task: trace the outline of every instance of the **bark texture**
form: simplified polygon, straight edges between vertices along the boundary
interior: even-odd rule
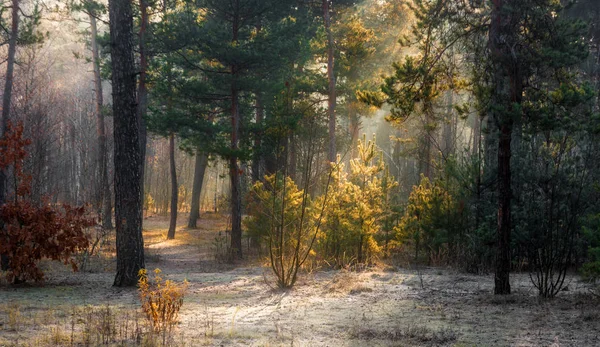
[[[7,66],[5,74],[5,80],[2,109],[2,118],[0,124],[0,138],[4,137],[5,132],[8,124],[11,108],[13,81],[14,69],[17,41],[18,38],[20,2],[19,0],[12,0],[12,8],[11,29],[9,41],[7,61]],[[0,168],[0,207],[6,202],[7,179],[6,172]],[[3,270],[8,270],[8,265],[9,259],[4,253],[0,257],[0,268]],[[0,233],[3,227],[0,223]]]
[[[142,194],[142,202],[144,197],[144,180],[146,156],[147,134],[145,119],[148,106],[148,93],[146,84],[148,63],[148,59],[146,49],[146,34],[149,20],[148,17],[148,4],[146,0],[140,0],[139,2],[141,22],[140,21],[139,38],[139,56],[140,60],[137,102],[138,100],[137,111],[137,118],[139,125],[141,158],[140,167],[141,173],[140,190]]]
[[[171,133],[169,139],[169,156],[170,166],[171,188],[171,195],[170,218],[170,224],[167,236],[167,239],[174,239],[175,237],[176,225],[177,221],[178,191],[177,176],[175,158],[175,138],[173,133]]]
[[[336,147],[336,139],[335,135],[336,121],[335,111],[336,103],[336,95],[334,69],[334,45],[333,36],[331,28],[330,3],[330,0],[323,0],[322,3],[324,23],[327,36],[327,65],[328,87],[328,121],[329,119],[328,128],[329,135],[328,160],[335,163],[337,154]]]
[[[234,62],[230,69],[231,77],[231,151],[232,153],[229,162],[231,189],[231,242],[230,247],[231,257],[231,261],[242,258],[242,231],[241,227],[242,213],[242,200],[240,175],[241,171],[238,164],[239,136],[240,119],[239,102],[239,91],[237,83],[238,76],[238,67]],[[242,22],[240,11],[241,11],[239,1],[235,1],[232,19],[232,44],[237,44],[240,26]]]
[[[232,106],[231,110],[232,114],[231,118],[232,125],[231,147],[233,154],[229,162],[230,169],[231,191],[231,221],[232,225],[231,232],[231,247],[230,245],[232,259],[242,259],[242,241],[241,218],[241,204],[242,206],[241,190],[240,171],[235,153],[238,149],[239,128],[240,114],[239,116],[238,93],[234,82],[232,85]]]
[[[140,133],[140,125],[137,115],[136,92],[136,75],[133,51],[133,18],[131,2],[126,0],[109,0],[112,75],[115,151],[114,155],[115,177],[115,201],[117,268],[114,286],[136,286],[139,270],[145,267],[142,231],[142,196],[141,187],[142,172],[141,168],[142,164]]]
[[[522,104],[523,90],[523,79],[516,56],[508,47],[513,43],[515,33],[512,28],[516,26],[514,15],[510,10],[515,0],[493,0],[493,5],[489,37],[489,42],[494,68],[494,80],[495,88],[493,97],[495,105],[494,118],[499,128],[499,134],[497,158],[498,166],[497,170],[498,192],[497,241],[495,280],[495,294],[510,294],[511,290],[509,278],[511,258],[510,252],[511,238],[511,202],[512,198],[511,163],[511,144],[515,119],[519,118],[519,108],[514,106]]]
[[[94,13],[89,13],[91,29],[92,62],[93,64],[96,105],[97,134],[98,138],[98,176],[100,179],[97,195],[102,211],[101,216],[103,229],[112,229],[112,198],[110,189],[110,185],[108,177],[108,168],[105,121],[105,117],[103,111],[103,99],[102,84],[100,72],[99,53],[97,39],[97,21]]]
[[[262,134],[258,134],[254,141],[254,151],[252,165],[252,182],[254,183],[262,179],[261,171],[261,167],[263,163],[263,157],[261,137]],[[256,114],[256,122],[257,126],[261,127],[264,120],[264,110],[262,104],[262,96],[259,91],[256,96],[255,104]]]
[[[207,166],[208,166],[208,156],[204,153],[200,152],[196,154],[194,176],[192,193],[191,204],[191,208],[190,215],[188,223],[188,228],[197,228],[197,221],[200,217],[200,199],[202,192],[204,178]]]

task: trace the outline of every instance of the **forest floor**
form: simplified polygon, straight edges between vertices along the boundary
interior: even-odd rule
[[[195,231],[184,228],[185,216],[181,216],[175,240],[166,241],[167,218],[150,218],[145,220],[145,238],[148,269],[161,268],[165,277],[178,281],[189,280],[189,286],[180,315],[181,321],[165,339],[172,346],[494,346],[600,346],[600,301],[589,293],[589,287],[576,277],[569,278],[568,289],[552,300],[540,300],[527,274],[511,274],[513,295],[499,297],[493,295],[493,275],[475,276],[444,268],[415,269],[385,266],[357,272],[322,270],[302,275],[295,288],[285,292],[269,287],[270,269],[256,261],[234,267],[217,262],[214,257],[219,233],[225,229],[227,220],[206,214]],[[87,272],[71,273],[57,264],[43,263],[48,280],[42,285],[23,285],[16,287],[0,282],[0,346],[97,345],[129,346],[135,344],[160,345],[162,338],[152,335],[140,311],[137,290],[111,287],[115,271],[114,246],[108,245]]]

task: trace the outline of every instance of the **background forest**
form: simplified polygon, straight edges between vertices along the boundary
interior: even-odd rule
[[[567,270],[577,269],[586,279],[595,280],[600,274],[600,98],[600,2],[592,0],[470,1],[464,0],[362,1],[232,0],[111,2],[111,16],[105,3],[93,1],[55,1],[13,0],[2,4],[1,20],[3,87],[0,195],[3,228],[0,238],[4,269],[16,280],[42,278],[19,269],[16,235],[39,221],[22,219],[23,209],[39,210],[54,205],[58,215],[87,229],[90,215],[108,232],[117,224],[117,285],[133,285],[144,262],[141,218],[170,214],[169,239],[176,238],[177,214],[189,213],[189,229],[201,223],[200,210],[228,214],[226,259],[233,262],[252,254],[266,255],[281,287],[293,287],[299,270],[309,265],[357,270],[379,262],[446,265],[475,274],[495,273],[495,293],[510,294],[509,272],[527,270],[541,296],[553,297],[563,288]],[[41,251],[40,257],[68,260],[85,242],[56,251]],[[125,148],[138,147],[136,157],[124,155]],[[128,119],[115,113],[125,109],[136,117]],[[125,166],[138,172],[124,180]],[[87,213],[69,206],[85,206]],[[139,203],[129,203],[137,193]],[[122,20],[131,12],[132,22]]]
[[[0,311],[0,345],[241,345],[428,345],[599,345],[600,313],[600,65],[600,0],[159,0],[7,0],[0,3]],[[56,265],[55,260],[70,266],[77,274]]]

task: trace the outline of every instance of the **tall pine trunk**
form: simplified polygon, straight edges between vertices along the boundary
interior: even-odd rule
[[[4,137],[8,125],[10,114],[13,83],[14,68],[19,25],[19,0],[12,0],[12,8],[11,29],[9,41],[7,61],[7,66],[5,74],[5,80],[2,110],[2,117],[0,127],[0,139]],[[2,169],[0,169],[0,207],[6,202],[7,181],[6,172]],[[0,268],[3,270],[7,270],[9,266],[9,259],[4,253],[0,257]],[[0,232],[2,232],[3,226],[0,220]]]
[[[191,209],[188,224],[188,228],[197,228],[197,221],[200,216],[200,199],[202,191],[204,178],[206,170],[208,163],[208,157],[205,153],[197,151],[195,158],[195,165],[193,185],[191,201]]]
[[[261,168],[263,160],[262,144],[261,140],[262,130],[256,137],[254,141],[254,150],[252,162],[252,182],[254,183],[262,179]],[[255,101],[256,117],[256,124],[259,128],[262,126],[264,118],[264,112],[262,104],[262,96],[260,92],[257,92]]]
[[[454,154],[455,126],[454,107],[453,108],[454,100],[454,96],[452,91],[447,91],[447,116],[444,123],[443,132],[443,136],[444,148],[443,152],[444,160],[449,160],[450,156]]]
[[[261,171],[261,167],[263,163],[263,159],[264,155],[263,151],[261,147],[261,143],[262,129],[259,128],[263,125],[264,116],[264,112],[262,102],[262,92],[258,90],[255,94],[255,98],[256,126],[260,129],[254,140],[254,149],[251,168],[252,172],[252,184],[262,179]],[[259,34],[262,29],[262,24],[256,24],[256,33]]]
[[[336,139],[335,135],[336,121],[335,111],[336,103],[335,77],[334,74],[334,45],[333,36],[331,28],[330,5],[329,0],[322,0],[324,24],[327,36],[327,65],[328,87],[328,133],[329,135],[328,160],[335,163],[337,154],[336,147]]]
[[[510,254],[511,238],[511,204],[512,200],[511,163],[512,150],[511,146],[514,124],[519,107],[522,102],[523,90],[522,77],[518,68],[518,62],[508,59],[514,55],[512,51],[506,51],[506,42],[512,42],[509,35],[514,35],[510,27],[511,20],[504,11],[508,7],[503,0],[493,0],[493,9],[489,34],[489,43],[494,65],[494,103],[504,106],[495,109],[495,119],[499,127],[497,180],[498,184],[497,248],[496,252],[495,287],[494,294],[510,294],[511,290],[509,278],[511,258]]]
[[[138,103],[136,112],[139,125],[141,161],[140,165],[141,177],[140,188],[142,195],[142,202],[144,198],[144,180],[146,157],[147,133],[145,121],[148,105],[148,93],[146,84],[148,63],[148,59],[146,49],[146,34],[149,20],[148,17],[148,5],[147,0],[139,0],[141,22],[138,35],[139,37],[139,55],[140,61],[137,99]]]
[[[289,152],[289,165],[287,170],[287,174],[293,181],[297,182],[297,164],[298,158],[296,137],[294,133],[290,133],[288,142]]]
[[[169,156],[170,166],[171,188],[171,195],[170,218],[170,224],[167,236],[167,239],[174,239],[175,235],[177,219],[178,205],[178,191],[177,176],[175,158],[175,138],[174,133],[171,133],[169,139]]]
[[[237,157],[239,138],[240,117],[239,104],[239,90],[237,84],[238,67],[232,64],[231,69],[231,123],[232,127],[231,132],[231,155],[229,164],[231,185],[231,242],[230,246],[231,256],[231,261],[242,258],[242,231],[241,227],[242,213],[241,207],[242,203],[240,173]],[[240,7],[239,0],[235,0],[234,13],[232,23],[232,44],[237,44],[241,20],[240,15]]]
[[[102,219],[102,227],[105,229],[112,229],[112,200],[108,175],[107,149],[106,140],[105,117],[103,111],[103,97],[102,84],[100,72],[100,66],[99,53],[97,39],[97,25],[95,13],[88,13],[90,21],[91,29],[92,62],[93,64],[96,106],[96,112],[98,143],[98,175],[100,179],[100,183],[97,194],[102,211],[101,215]]]
[[[231,148],[233,153],[230,159],[230,163],[231,197],[231,252],[232,260],[242,258],[242,242],[241,219],[241,192],[240,171],[238,165],[236,152],[238,149],[239,125],[240,118],[239,116],[238,93],[234,82],[232,85],[232,89],[231,93],[232,97],[231,117],[232,125]]]
[[[139,270],[145,267],[144,256],[144,246],[142,234],[142,194],[141,190],[142,166],[140,123],[137,116],[136,103],[136,75],[133,50],[133,18],[131,2],[126,0],[109,0],[113,103],[115,149],[114,157],[115,177],[116,252],[117,256],[117,271],[114,282],[114,286],[133,286],[137,284]]]

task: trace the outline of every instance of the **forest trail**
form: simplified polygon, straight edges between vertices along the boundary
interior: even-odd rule
[[[226,219],[207,216],[200,221],[198,230],[189,230],[184,227],[185,217],[181,216],[175,240],[166,241],[167,219],[154,217],[145,220],[145,235],[147,250],[147,265],[149,269],[160,268],[164,277],[178,281],[189,280],[189,286],[180,315],[181,321],[173,332],[171,346],[475,346],[548,346],[557,341],[563,346],[598,346],[600,339],[595,332],[600,329],[600,312],[598,300],[587,295],[587,285],[573,278],[568,290],[553,300],[539,300],[526,274],[513,274],[512,283],[515,294],[499,297],[493,295],[493,279],[491,275],[480,276],[467,274],[444,268],[426,268],[419,271],[405,267],[383,266],[359,272],[320,270],[303,274],[295,288],[286,292],[274,289],[268,284],[272,280],[269,268],[249,263],[235,267],[215,261],[215,239],[226,226]],[[137,293],[135,289],[112,288],[114,258],[108,257],[94,272],[71,273],[57,264],[44,264],[49,278],[45,285],[30,285],[16,288],[6,284],[0,285],[0,346],[30,345],[35,346],[68,345],[71,326],[76,332],[84,330],[86,310],[110,307],[114,315],[114,323],[119,329],[144,320],[139,314]],[[63,339],[55,343],[59,331],[64,332]],[[74,320],[72,312],[79,312],[82,316]]]
[[[168,220],[164,217],[156,217],[146,218],[144,222],[144,230],[145,245],[148,255],[147,267],[151,269],[155,265],[165,272],[171,274],[192,272],[215,272],[231,267],[215,262],[215,251],[216,243],[220,241],[220,245],[224,246],[224,237],[227,226],[227,219],[207,213],[199,220],[197,229],[187,229],[187,215],[179,215],[175,240],[167,240],[165,225],[168,225]]]

